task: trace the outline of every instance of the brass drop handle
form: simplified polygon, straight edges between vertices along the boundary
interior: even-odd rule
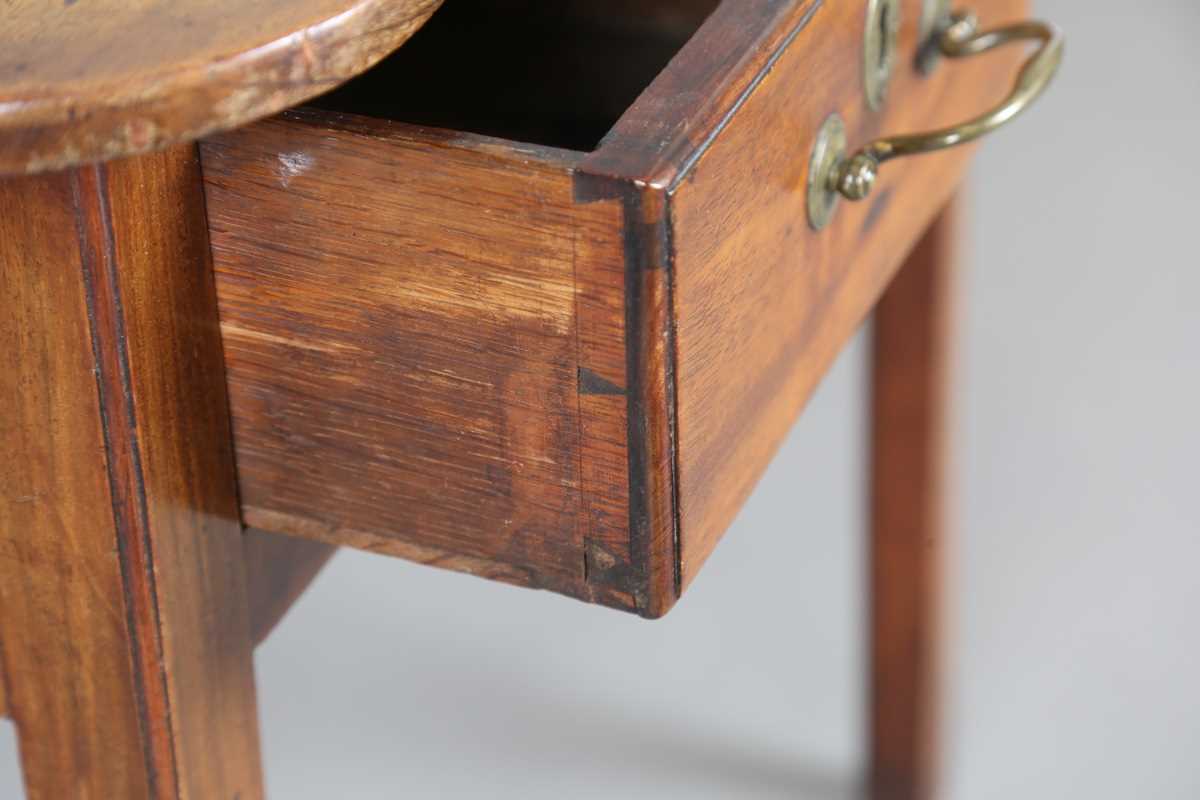
[[[836,112],[824,124],[818,136],[810,164],[808,195],[809,222],[818,231],[828,223],[839,195],[855,202],[869,196],[881,164],[896,157],[932,152],[971,142],[1006,124],[1026,110],[1046,89],[1061,63],[1064,39],[1056,25],[1038,21],[1026,21],[979,32],[977,18],[969,12],[957,12],[933,41],[934,52],[949,58],[958,58],[981,54],[1010,42],[1039,41],[1041,45],[1019,71],[1012,91],[1001,104],[981,115],[955,126],[924,133],[886,137],[871,142],[845,158],[845,128]]]

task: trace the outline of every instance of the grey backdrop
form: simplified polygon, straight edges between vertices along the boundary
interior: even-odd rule
[[[1196,496],[1200,434],[1200,345],[1196,143],[1200,138],[1200,5],[1193,0],[1039,0],[1038,13],[1061,22],[1071,36],[1064,71],[1047,102],[983,149],[969,192],[973,211],[957,388],[957,543],[952,555],[951,679],[945,781],[950,800],[1049,798],[1192,800],[1200,796],[1200,525]],[[836,366],[728,536],[683,602],[663,621],[651,623],[559,598],[356,553],[341,553],[257,657],[269,791],[282,800],[419,797],[556,798],[848,798],[862,761],[864,378],[865,350],[860,337]],[[19,796],[11,734],[5,728],[0,797]]]

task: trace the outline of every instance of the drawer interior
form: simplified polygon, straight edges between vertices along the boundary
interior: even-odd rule
[[[311,103],[317,108],[450,129],[587,152],[592,150],[719,4],[719,0],[449,0],[405,46],[364,75]]]

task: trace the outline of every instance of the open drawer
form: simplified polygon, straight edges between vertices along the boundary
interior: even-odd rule
[[[889,164],[869,202],[843,206],[819,233],[806,222],[806,184],[815,136],[832,111],[841,114],[851,143],[958,121],[1009,89],[1019,49],[921,74],[915,66],[925,1],[901,0],[895,68],[884,104],[872,111],[863,93],[868,0],[569,0],[448,0],[423,31],[378,69],[308,108],[209,139],[201,147],[244,517],[248,526],[378,551],[656,616],[671,608],[732,520],[831,360],[868,313],[906,253],[957,184],[971,152],[965,149]],[[1021,0],[974,0],[985,23],[1011,21],[1025,10]]]

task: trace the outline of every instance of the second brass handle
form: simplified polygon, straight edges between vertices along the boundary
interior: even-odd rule
[[[863,200],[870,192],[881,164],[896,157],[931,152],[971,142],[1001,127],[1027,109],[1046,89],[1061,63],[1064,39],[1056,25],[1038,21],[1026,21],[980,32],[974,14],[959,13],[954,15],[935,41],[937,52],[951,59],[981,54],[1011,42],[1040,41],[1041,45],[1019,71],[1012,91],[999,106],[961,124],[929,132],[880,138],[862,147],[848,158],[844,157],[844,128],[836,114],[828,121],[815,149],[810,170],[809,220],[818,230],[828,222],[837,194],[850,200]]]

